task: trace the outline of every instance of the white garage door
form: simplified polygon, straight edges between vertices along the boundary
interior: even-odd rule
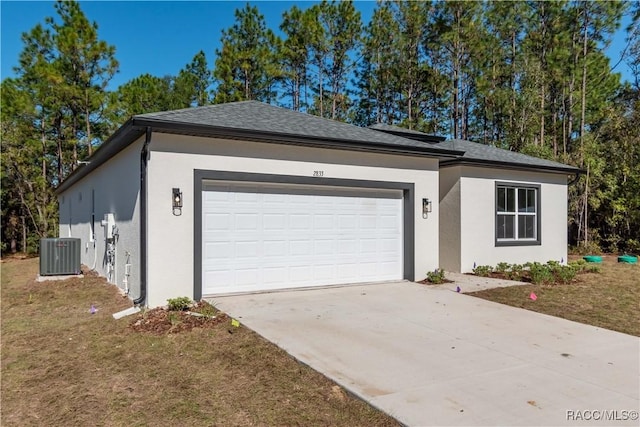
[[[203,295],[273,290],[278,289],[403,279],[402,234],[402,190],[348,189],[344,188],[271,184],[211,183],[203,187],[202,238],[202,271]]]

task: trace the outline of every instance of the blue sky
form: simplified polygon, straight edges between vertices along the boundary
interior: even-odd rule
[[[211,68],[215,59],[214,53],[220,42],[221,31],[234,23],[234,10],[245,5],[244,1],[202,1],[198,2],[176,1],[83,1],[81,7],[88,19],[97,22],[99,27],[99,37],[116,47],[116,57],[120,64],[119,72],[110,83],[109,89],[114,90],[120,85],[141,74],[148,73],[158,76],[174,75],[189,62],[198,51],[203,50]],[[1,79],[12,76],[22,47],[21,34],[28,31],[49,16],[56,16],[52,2],[11,1],[2,0],[0,4],[1,52]],[[303,1],[262,1],[254,2],[265,17],[268,27],[276,31],[281,21],[282,13],[295,4],[304,9],[314,3]],[[631,21],[627,15],[607,52],[613,64],[617,63],[626,44],[624,28]],[[375,1],[361,1],[354,3],[361,12],[363,21],[368,22],[376,5]],[[622,73],[623,79],[630,80],[630,71],[623,61],[615,70]]]

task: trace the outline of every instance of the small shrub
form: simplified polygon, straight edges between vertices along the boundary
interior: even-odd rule
[[[168,309],[171,311],[185,311],[191,306],[192,302],[191,298],[185,297],[178,297],[176,298],[172,298],[167,300],[168,304]]]
[[[581,273],[587,269],[587,262],[583,259],[577,259],[579,260],[569,262],[568,265],[574,269],[577,273]]]
[[[482,265],[474,268],[473,271],[474,274],[481,277],[488,277],[493,272],[493,268],[490,266],[486,265]]]
[[[431,283],[436,284],[440,284],[444,282],[445,278],[445,273],[443,269],[436,269],[432,272],[428,272],[426,273],[427,277],[427,280]]]
[[[552,268],[552,272],[556,280],[557,281],[563,283],[568,283],[572,281],[575,277],[577,272],[572,266],[565,266],[559,265]]]
[[[626,252],[630,253],[634,253],[636,254],[640,253],[640,240],[632,239],[628,239],[625,243],[625,248]]]
[[[506,274],[511,269],[511,265],[509,263],[503,262],[501,262],[496,265],[496,272],[503,273],[501,274]]]
[[[535,262],[531,264],[529,269],[530,277],[533,284],[541,284],[553,282],[554,276],[551,269],[548,265]]]
[[[523,277],[524,269],[523,265],[517,264],[513,264],[509,270],[506,274],[508,279],[510,280],[521,281]]]
[[[581,244],[577,246],[570,247],[569,253],[579,255],[598,255],[602,254],[602,250],[598,244],[593,242],[594,241],[589,241],[588,245]]]

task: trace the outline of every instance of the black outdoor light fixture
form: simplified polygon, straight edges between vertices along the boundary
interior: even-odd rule
[[[432,201],[431,201],[427,198],[423,198],[422,201],[422,214],[423,218],[427,219],[428,213],[432,213]]]
[[[172,191],[172,201],[173,215],[178,216],[182,214],[182,205],[183,207],[182,193],[179,188],[173,188]]]

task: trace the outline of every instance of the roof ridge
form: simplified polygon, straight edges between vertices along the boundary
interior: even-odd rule
[[[206,105],[192,107],[188,107],[176,109],[153,112],[143,113],[132,116],[134,117],[155,117],[164,116],[177,113],[189,111],[210,109],[224,105],[251,103],[271,105],[254,100],[243,100],[241,101],[237,101],[225,103],[210,104]]]

